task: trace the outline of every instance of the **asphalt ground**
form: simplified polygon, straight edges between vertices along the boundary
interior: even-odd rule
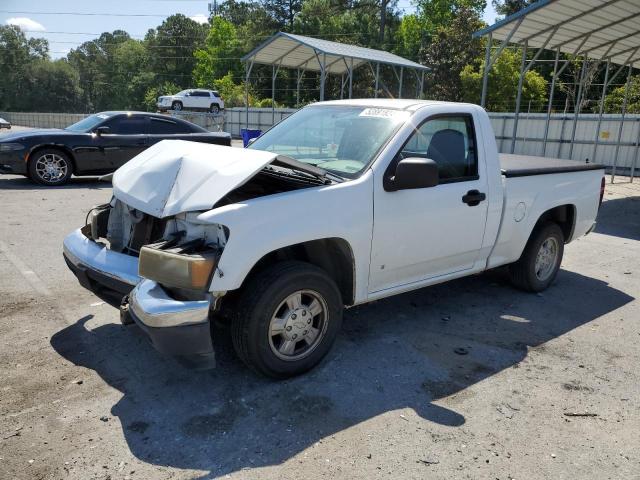
[[[543,294],[526,294],[512,288],[500,270],[413,292],[348,310],[336,346],[318,368],[299,378],[278,382],[252,375],[234,355],[227,330],[216,330],[217,369],[199,373],[157,353],[135,326],[122,327],[117,310],[82,288],[62,260],[63,236],[82,225],[89,207],[110,200],[110,186],[95,179],[73,179],[66,187],[42,188],[20,176],[0,175],[0,479],[180,479],[203,478],[317,479],[321,478],[572,479],[638,478],[640,474],[640,376],[638,371],[640,330],[640,187],[621,177],[607,189],[596,232],[566,246],[564,263],[555,283]]]

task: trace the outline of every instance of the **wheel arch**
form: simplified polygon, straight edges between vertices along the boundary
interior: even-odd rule
[[[67,155],[71,162],[72,168],[72,173],[76,173],[78,172],[76,160],[71,148],[65,145],[52,143],[46,143],[32,147],[28,154],[26,158],[27,172],[30,163],[35,157],[38,152],[47,149],[59,150]]]
[[[553,221],[559,225],[563,232],[565,244],[571,241],[575,227],[576,217],[576,206],[572,204],[564,204],[549,209],[542,213],[534,225],[529,235],[529,239],[534,231],[541,225],[549,221]]]
[[[324,270],[336,283],[343,299],[343,304],[348,306],[355,304],[355,259],[352,248],[348,241],[338,237],[331,237],[303,242],[281,247],[264,255],[253,265],[243,282],[243,287],[249,278],[268,267],[279,262],[289,260],[300,260],[314,265]]]

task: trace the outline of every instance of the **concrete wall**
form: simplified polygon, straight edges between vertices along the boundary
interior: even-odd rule
[[[619,130],[622,129],[617,165],[619,173],[629,173],[635,162],[636,167],[640,167],[639,153],[640,133],[640,115],[628,115],[623,123],[620,115],[604,115],[597,138],[596,136],[597,114],[581,114],[577,123],[573,151],[569,156],[573,124],[573,114],[552,114],[550,123],[546,151],[546,156],[569,158],[612,166],[615,161]],[[546,114],[520,114],[515,149],[515,153],[530,155],[543,155],[544,133]],[[226,109],[224,114],[216,116],[204,113],[180,112],[179,117],[200,125],[212,131],[226,131],[239,138],[241,129],[246,127],[246,111],[244,107]],[[45,128],[62,128],[83,118],[89,114],[49,113],[30,113],[0,112],[0,116],[14,124],[23,126]],[[286,108],[274,109],[268,108],[249,108],[249,129],[265,130],[297,110]],[[514,113],[489,113],[495,131],[499,150],[505,153],[510,153],[514,119]],[[596,149],[596,138],[599,144]]]

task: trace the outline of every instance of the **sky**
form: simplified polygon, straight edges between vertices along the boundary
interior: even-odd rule
[[[208,0],[111,0],[107,2],[92,0],[0,0],[0,24],[10,23],[19,25],[30,36],[44,37],[49,41],[51,57],[56,58],[64,57],[69,51],[84,42],[97,37],[101,32],[119,29],[127,31],[133,38],[143,38],[148,29],[157,27],[167,16],[177,13],[181,13],[201,22],[206,22],[208,15]],[[484,14],[484,20],[490,24],[494,23],[496,15],[490,0]],[[414,11],[411,0],[399,0],[398,7],[407,13]]]

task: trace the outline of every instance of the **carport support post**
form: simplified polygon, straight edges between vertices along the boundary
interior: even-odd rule
[[[512,137],[512,142],[511,146],[510,153],[514,153],[515,149],[517,131],[519,116],[523,83],[525,72],[526,58],[528,45],[528,41],[526,39],[523,46],[522,60],[520,72],[520,76],[518,84],[514,122]]]
[[[399,89],[398,97],[399,99],[402,98],[403,77],[403,67],[400,67]]]
[[[629,69],[625,86],[625,91],[622,108],[622,116],[619,128],[617,139],[613,165],[611,179],[611,183],[613,183],[615,178],[617,164],[622,134],[626,113],[627,104],[628,100],[628,94],[633,66],[633,62],[629,65]],[[633,173],[631,177],[631,183],[633,180]]]
[[[419,98],[422,98],[423,93],[424,81],[424,69],[421,74],[420,87],[420,93]]]
[[[326,70],[325,72],[326,64],[326,54],[323,53],[322,61],[320,67],[321,71],[320,72],[320,101],[324,101],[325,92]]]
[[[569,151],[569,159],[573,158],[572,157],[573,147],[573,143],[575,139],[576,130],[577,126],[578,116],[580,112],[580,105],[582,101],[582,93],[585,75],[586,75],[586,68],[588,61],[588,57],[585,55],[583,58],[583,63],[579,82],[579,86],[578,93],[574,110],[574,119],[572,129],[572,133]]]
[[[601,123],[603,114],[606,91],[609,79],[610,59],[608,59],[606,64],[605,75],[601,97],[599,109],[599,113],[596,130],[596,136],[591,161],[595,163],[597,151],[599,144]]]
[[[553,101],[557,72],[560,50],[559,46],[556,50],[552,80],[549,97],[545,127],[543,145],[543,150],[542,155],[545,156],[547,144],[551,113]]]
[[[246,113],[246,127],[248,130],[249,124],[249,80],[253,65],[253,60],[245,64],[246,71],[245,84],[245,93]]]
[[[299,68],[298,67],[297,74],[296,95],[296,107],[299,107],[300,103],[300,85],[304,71],[303,71]]]
[[[353,98],[352,97],[353,83],[353,58],[352,56],[350,60],[349,77],[349,99]]]
[[[378,98],[379,80],[379,72],[380,66],[379,61],[376,65],[375,80],[375,98]]]
[[[488,82],[488,77],[490,66],[490,59],[492,40],[492,33],[489,33],[487,40],[487,43],[485,55],[485,61],[483,71],[482,89],[481,98],[481,106],[484,108],[486,104],[486,97]]]
[[[272,125],[276,124],[275,123],[275,84],[277,72],[275,63],[272,66],[272,97],[271,95],[272,103]]]

